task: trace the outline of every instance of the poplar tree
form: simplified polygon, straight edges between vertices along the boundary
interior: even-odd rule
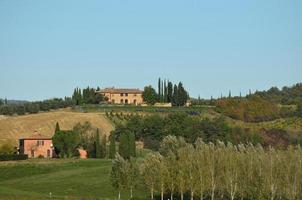
[[[115,157],[115,158],[112,163],[111,177],[111,181],[112,185],[118,192],[118,200],[122,199],[121,198],[121,191],[122,189],[127,187],[128,183],[128,176],[127,163],[118,153]]]
[[[145,183],[148,187],[150,192],[151,200],[155,199],[154,198],[155,188],[157,182],[159,178],[159,175],[157,170],[159,165],[158,154],[153,153],[149,153],[145,158],[141,166],[140,171],[142,175],[142,177]]]

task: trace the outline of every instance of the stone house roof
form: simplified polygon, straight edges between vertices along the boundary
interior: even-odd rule
[[[118,94],[122,93],[137,94],[142,94],[142,91],[138,89],[134,89],[118,88],[107,88],[97,91],[97,93],[105,93]]]

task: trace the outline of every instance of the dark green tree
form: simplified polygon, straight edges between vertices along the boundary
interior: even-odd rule
[[[298,117],[302,117],[302,103],[298,104],[296,111]]]
[[[162,92],[161,87],[161,78],[159,78],[158,81],[158,100],[160,103],[161,99],[161,90]]]
[[[130,152],[129,141],[128,132],[127,132],[120,134],[119,143],[119,154],[125,159],[129,159],[130,157]]]
[[[116,133],[112,132],[109,139],[110,139],[109,150],[109,157],[110,159],[114,159],[116,154],[116,141],[115,134]]]
[[[101,158],[106,158],[107,154],[107,138],[105,134],[102,136],[101,145],[102,152],[101,150],[102,153]]]
[[[154,105],[157,101],[158,97],[155,90],[152,86],[147,86],[146,88],[145,86],[142,96],[144,100],[147,104]]]
[[[100,136],[99,129],[97,129],[95,139],[95,143],[94,141],[95,147],[95,157],[98,158],[102,158],[103,154],[102,149],[103,151],[100,140]]]
[[[56,152],[60,157],[64,158],[68,158],[76,156],[78,156],[78,150],[77,150],[80,144],[80,138],[78,134],[76,132],[72,131],[68,130],[70,131],[59,131],[55,133],[52,139]]]
[[[58,122],[57,121],[55,128],[55,133],[59,131],[60,131],[60,127]]]
[[[129,151],[130,157],[136,157],[136,147],[135,138],[135,134],[132,132],[131,131],[128,135],[129,149],[130,153]]]
[[[173,86],[172,82],[168,81],[167,90],[167,102],[170,103],[172,102],[173,94]]]
[[[175,84],[173,88],[172,103],[173,106],[179,106],[178,97],[178,88],[176,84]]]

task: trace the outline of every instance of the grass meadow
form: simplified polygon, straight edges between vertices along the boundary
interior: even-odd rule
[[[110,180],[111,160],[100,160],[90,159],[86,160],[72,159],[54,159],[50,160],[44,159],[32,159],[34,160],[6,162],[0,162],[0,199],[106,199],[110,200],[117,199],[118,192],[111,186]],[[140,186],[139,190],[134,192],[135,199],[147,199],[148,193],[144,187]],[[122,199],[129,199],[130,195],[128,191],[122,191]]]

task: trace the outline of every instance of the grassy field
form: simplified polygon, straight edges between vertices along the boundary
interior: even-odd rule
[[[111,185],[110,181],[111,161],[109,160],[75,160],[71,159],[67,160],[54,160],[38,159],[36,160],[5,162],[0,162],[0,199],[45,199],[50,198],[50,191],[52,194],[52,198],[57,199],[117,199],[117,193]],[[136,199],[147,199],[148,193],[141,185],[139,191],[135,191],[134,195]],[[122,191],[122,199],[129,199],[129,195],[128,191]]]
[[[84,113],[65,111],[59,110],[61,111],[56,111],[20,116],[15,116],[11,117],[9,116],[5,116],[0,117],[0,143],[10,139],[15,145],[20,137],[25,137],[30,136],[36,131],[46,136],[52,136],[54,132],[56,122],[59,122],[61,129],[71,129],[75,124],[79,122],[83,123],[86,121],[92,122],[92,125],[100,129],[102,133],[109,134],[114,128],[113,124],[101,113]]]

